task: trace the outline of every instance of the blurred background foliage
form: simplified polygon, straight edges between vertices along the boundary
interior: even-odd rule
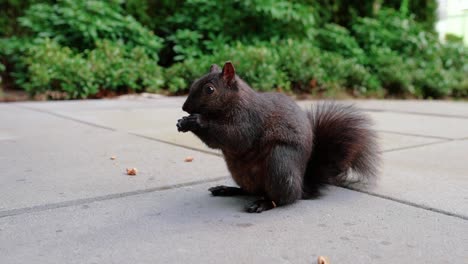
[[[468,94],[468,51],[459,38],[450,37],[442,44],[435,31],[437,0],[298,0],[294,1],[280,0],[104,0],[0,0],[0,70],[4,88],[25,90],[32,96],[44,94],[53,99],[92,98],[134,92],[158,92],[170,94],[186,94],[192,81],[208,71],[209,66],[214,63],[222,64],[228,60],[233,61],[239,74],[256,89],[262,91],[279,91],[320,96],[333,96],[344,94],[359,97],[438,98],[466,98]]]

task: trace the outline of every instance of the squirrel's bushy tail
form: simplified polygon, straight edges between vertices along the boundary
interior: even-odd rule
[[[375,178],[378,171],[380,160],[380,155],[377,143],[377,137],[375,132],[370,127],[372,122],[364,114],[351,105],[343,105],[333,102],[320,102],[307,113],[312,125],[313,135],[313,147],[311,155],[304,178],[304,198],[310,198],[318,196],[320,188],[327,183],[338,185],[345,185],[350,183],[363,182],[372,182]],[[348,174],[352,171],[351,175]]]

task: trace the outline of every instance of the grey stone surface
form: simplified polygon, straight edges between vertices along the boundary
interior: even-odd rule
[[[468,103],[464,102],[444,101],[416,100],[341,100],[338,102],[353,104],[360,108],[370,111],[379,111],[403,113],[410,113],[422,115],[449,116],[465,118],[468,118]],[[307,107],[317,101],[315,100],[303,100],[297,102],[302,106]]]
[[[176,144],[183,145],[216,153],[216,151],[212,150],[207,147],[191,133],[178,133],[176,126],[177,120],[186,115],[182,110],[175,107],[170,108],[144,109],[120,110],[83,111],[71,112],[65,113],[66,115],[80,120],[113,128],[121,131],[125,131],[158,139]]]
[[[81,107],[77,104],[65,102],[60,102],[50,105],[42,103],[25,103],[19,104],[23,107],[38,109],[46,111],[90,123],[122,131],[145,136],[164,141],[197,149],[216,154],[220,152],[208,148],[191,133],[178,133],[176,127],[177,120],[189,114],[182,111],[181,107],[185,99],[184,97],[169,97],[171,98],[159,99],[123,100],[105,100],[101,102],[94,100],[87,100],[85,104]]]
[[[395,101],[371,100],[369,101],[340,101],[346,104],[353,104],[362,109],[367,109],[376,124],[376,129],[382,132],[390,132],[410,134],[424,137],[435,137],[453,139],[468,138],[468,103],[460,102],[416,101]],[[299,104],[303,107],[307,107],[315,102],[313,101],[300,101]]]
[[[376,122],[384,152],[384,163],[380,181],[374,187],[357,191],[333,187],[320,199],[300,202],[291,206],[253,215],[244,213],[242,209],[250,198],[212,198],[206,189],[228,176],[224,161],[190,134],[176,133],[175,121],[186,114],[179,110],[185,98],[181,97],[149,99],[130,97],[126,99],[0,104],[0,263],[271,263],[315,263],[317,255],[327,255],[336,263],[465,263],[468,258],[468,162],[468,130],[465,104],[447,102],[355,101],[357,105],[368,110]],[[141,173],[134,177],[125,175],[125,167],[137,167]],[[194,162],[186,163],[182,160],[189,155],[195,158]]]
[[[126,134],[94,127],[43,113],[11,107],[0,111],[0,190],[0,211],[79,199],[177,184],[194,181],[207,180],[228,175],[224,161],[219,157]],[[133,177],[125,175],[127,167],[136,167],[140,172]],[[183,162],[186,156],[194,156],[194,161],[190,163]],[[116,160],[110,160],[110,156],[116,156]]]
[[[417,148],[385,153],[382,172],[379,183],[371,191],[377,194],[435,209],[465,216],[468,220],[468,140],[463,140],[425,146]]]
[[[427,116],[410,114],[385,112],[371,112],[370,115],[376,124],[376,129],[383,132],[388,132],[405,133],[425,137],[431,137],[451,139],[457,139],[468,138],[468,119],[464,119],[447,117]]]
[[[260,214],[247,214],[241,210],[247,201],[239,198],[210,197],[206,190],[210,185],[200,185],[151,193],[118,199],[9,217],[0,218],[0,258],[6,263],[214,263],[315,263],[318,255],[328,256],[333,263],[444,263],[463,264],[468,257],[468,221],[404,205],[339,188],[332,188],[322,199],[303,201],[288,207],[280,208]]]
[[[99,110],[107,110],[111,109],[120,110],[130,110],[142,108],[152,108],[169,107],[180,108],[185,100],[185,97],[164,97],[153,99],[145,98],[121,99],[84,100],[67,101],[27,102],[14,103],[16,105],[33,108],[46,111],[50,110],[55,111],[67,111],[72,112],[76,111]]]
[[[401,149],[419,146],[441,142],[445,142],[446,140],[441,139],[413,136],[398,134],[382,132],[378,132],[378,141],[382,151],[393,151]]]
[[[355,100],[354,103],[361,108],[369,110],[378,110],[395,112],[410,113],[429,115],[444,116],[450,116],[468,118],[468,103],[464,102],[443,101],[415,100]]]

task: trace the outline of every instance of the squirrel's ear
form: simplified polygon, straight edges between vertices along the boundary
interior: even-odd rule
[[[233,64],[229,61],[227,61],[224,66],[222,71],[222,75],[224,80],[229,83],[234,79],[235,75],[235,70]]]
[[[217,64],[212,64],[210,68],[210,73],[221,72],[221,70]]]

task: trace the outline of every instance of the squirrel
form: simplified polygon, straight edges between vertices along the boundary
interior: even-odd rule
[[[192,132],[209,147],[221,150],[232,177],[239,187],[217,186],[209,189],[213,196],[255,195],[261,198],[246,207],[247,212],[259,213],[276,207],[290,204],[299,199],[317,198],[325,184],[343,185],[350,182],[349,171],[352,169],[355,182],[375,179],[378,171],[380,156],[375,133],[370,127],[371,120],[351,105],[343,105],[333,102],[322,102],[305,112],[289,97],[278,92],[258,93],[236,74],[233,64],[227,61],[221,70],[216,64],[211,65],[209,73],[194,81],[190,88],[189,94],[181,109],[190,114],[178,120],[177,127],[179,132]]]

